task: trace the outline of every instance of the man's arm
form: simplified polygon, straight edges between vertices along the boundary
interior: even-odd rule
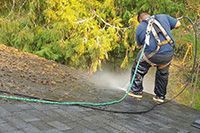
[[[177,28],[181,26],[181,24],[179,20],[175,18],[168,15],[167,16],[170,26],[171,29]]]
[[[145,33],[147,32],[144,31],[144,27],[141,25],[139,25],[136,30],[136,44],[137,42],[136,48],[137,48],[141,49],[143,46],[143,42],[145,38]]]

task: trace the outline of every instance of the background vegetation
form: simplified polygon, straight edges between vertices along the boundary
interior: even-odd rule
[[[185,16],[189,16],[196,22],[198,21],[200,13],[200,2],[197,0],[0,0],[0,43],[20,49],[20,50],[30,52],[49,59],[74,67],[86,69],[92,72],[94,72],[101,67],[102,62],[112,62],[116,67],[126,68],[130,62],[131,62],[135,52],[135,30],[138,24],[136,17],[137,12],[142,10],[144,11],[148,11],[153,14],[162,13],[169,14],[175,17]],[[176,53],[178,58],[183,58],[189,45],[193,43],[193,32],[189,23],[183,21],[183,27],[174,33],[176,35],[177,43]],[[188,54],[187,59],[193,58]]]

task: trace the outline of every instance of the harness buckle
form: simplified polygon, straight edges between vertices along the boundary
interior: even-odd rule
[[[161,42],[156,45],[162,46],[168,43],[171,43],[167,40],[165,40]]]

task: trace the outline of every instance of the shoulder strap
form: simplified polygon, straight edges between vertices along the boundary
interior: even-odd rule
[[[149,18],[146,20],[144,20],[148,22],[147,25],[146,33],[145,38],[145,42],[147,45],[151,45],[149,44],[150,38],[150,34],[152,30],[153,26],[153,21],[155,20],[151,17]]]
[[[173,40],[172,39],[168,34],[161,24],[160,23],[156,18],[156,15],[154,15],[150,17],[143,21],[147,23],[147,27],[145,39],[145,43],[148,45],[151,45],[149,44],[150,38],[150,33],[152,32],[153,35],[156,40],[158,45],[161,45],[162,43],[156,30],[158,30],[163,34],[167,41],[167,43],[173,44]],[[155,27],[156,25],[156,29]]]
[[[171,38],[163,27],[160,23],[161,22],[158,22],[155,18],[154,23],[160,30],[168,42],[172,44],[173,42],[172,38]]]

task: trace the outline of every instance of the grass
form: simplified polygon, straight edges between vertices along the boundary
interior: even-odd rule
[[[180,60],[175,59],[172,64],[170,71],[170,75],[168,89],[168,93],[169,97],[172,97],[179,93],[184,88],[187,83],[188,82],[186,82],[188,78],[191,78],[191,76],[189,73],[190,68],[188,64],[188,67],[186,63],[186,65],[184,65],[179,62],[183,61],[179,59]],[[198,85],[197,84],[196,88],[194,92],[194,87],[192,83],[189,83],[187,86],[185,91],[175,99],[175,101],[181,104],[183,104],[187,106],[189,106],[195,109],[200,110],[200,86]]]

